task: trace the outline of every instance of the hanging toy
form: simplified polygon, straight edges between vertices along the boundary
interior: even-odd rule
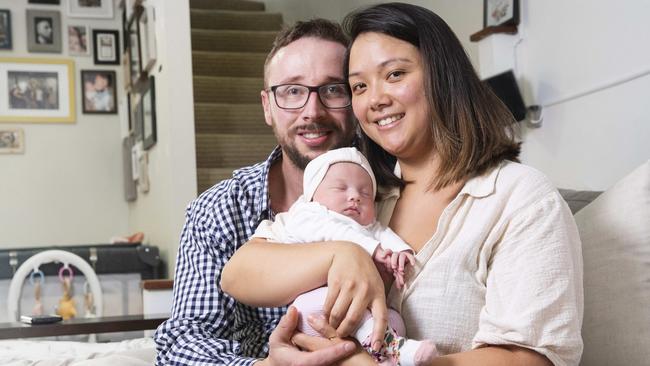
[[[92,292],[90,289],[89,283],[86,281],[84,284],[84,306],[85,312],[84,317],[87,318],[95,318],[96,316],[95,311],[94,300]]]
[[[76,317],[76,308],[75,303],[71,295],[71,288],[73,276],[73,272],[66,263],[59,271],[59,278],[63,285],[63,297],[59,301],[56,313],[66,320]],[[68,277],[66,278],[62,275],[67,269],[68,273]]]
[[[44,283],[44,273],[40,270],[35,269],[30,275],[30,284],[34,286],[34,291],[35,303],[31,313],[34,315],[43,315],[43,305],[41,301],[41,284]],[[34,281],[35,274],[41,278],[37,281]]]

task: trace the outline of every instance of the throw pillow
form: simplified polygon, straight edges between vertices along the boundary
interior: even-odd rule
[[[646,365],[650,359],[650,160],[620,181],[575,215],[582,242],[584,265],[584,278],[585,310],[582,331],[585,346],[581,366],[628,365]]]

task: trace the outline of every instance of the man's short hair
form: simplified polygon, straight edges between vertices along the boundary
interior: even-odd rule
[[[274,41],[271,49],[264,63],[264,81],[265,87],[267,87],[268,67],[269,62],[280,49],[299,39],[306,37],[312,37],[334,42],[339,43],[347,48],[349,43],[349,39],[339,24],[322,18],[317,18],[306,21],[299,21],[289,27],[285,27],[279,32]]]

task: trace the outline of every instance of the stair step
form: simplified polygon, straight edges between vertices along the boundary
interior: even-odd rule
[[[214,30],[192,29],[192,49],[195,51],[214,51],[237,52],[251,52],[268,53],[272,46],[272,44],[277,33],[276,31],[257,31],[235,30]]]
[[[197,169],[197,182],[198,190],[199,194],[203,192],[209,188],[223,180],[231,178],[234,170],[239,168],[237,166],[232,168],[201,168]]]
[[[190,8],[195,9],[221,9],[234,10],[265,11],[265,4],[261,2],[245,0],[190,0]]]
[[[192,54],[193,72],[195,76],[227,76],[250,77],[259,77],[263,76],[263,68],[266,57],[266,53],[234,52],[220,52],[194,51]]]
[[[200,103],[204,102],[219,103],[251,103],[260,102],[260,92],[263,88],[263,78],[227,77],[195,76],[193,79],[194,101]]]
[[[255,11],[210,10],[200,9],[191,9],[191,29],[219,29],[242,30],[280,30],[282,26],[282,15],[279,13],[270,13]]]
[[[260,102],[251,104],[211,103],[195,103],[194,107],[195,121],[195,133],[223,133],[227,134],[266,133],[272,134],[271,129],[265,124],[262,106]]]
[[[277,144],[274,134],[196,134],[196,150],[197,168],[218,168],[235,166],[240,167],[247,166],[266,159],[272,150]]]

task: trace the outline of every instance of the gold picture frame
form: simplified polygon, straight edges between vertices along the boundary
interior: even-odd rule
[[[76,119],[75,94],[75,72],[74,61],[69,59],[21,58],[0,58],[0,122],[21,123],[74,123]]]

